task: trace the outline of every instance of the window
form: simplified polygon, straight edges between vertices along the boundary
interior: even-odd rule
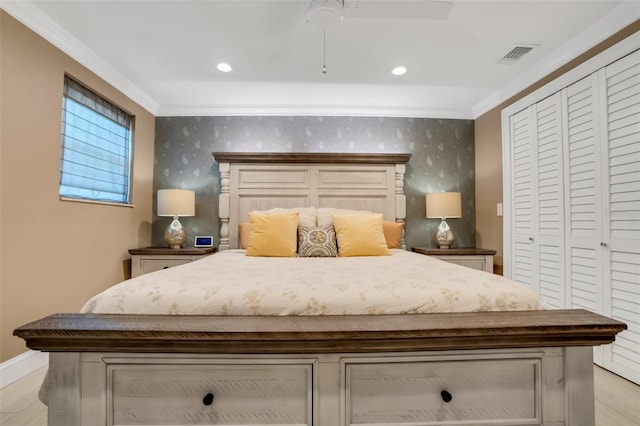
[[[73,199],[130,204],[130,188],[133,117],[108,101],[65,75],[63,102],[61,177],[59,191],[60,197]]]

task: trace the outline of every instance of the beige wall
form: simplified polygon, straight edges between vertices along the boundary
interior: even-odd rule
[[[95,75],[5,13],[0,10],[0,240],[0,362],[26,351],[24,341],[12,336],[13,328],[54,312],[77,312],[88,298],[111,285],[124,279],[128,266],[128,249],[150,244],[151,236],[154,117]],[[132,196],[135,208],[63,201],[58,198],[61,118],[63,78],[65,71],[135,116],[134,162]]]
[[[501,110],[530,93],[634,33],[640,31],[640,21],[636,21],[611,37],[591,49],[559,69],[498,106],[479,117],[475,121],[475,147],[476,187],[476,214],[477,246],[497,250],[497,254],[495,258],[496,272],[502,273],[503,257],[503,219],[496,214],[496,204],[502,201],[502,193],[503,184],[502,179],[501,120]]]

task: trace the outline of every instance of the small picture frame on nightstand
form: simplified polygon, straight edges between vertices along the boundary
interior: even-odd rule
[[[213,237],[211,236],[195,236],[194,243],[194,247],[213,247]]]

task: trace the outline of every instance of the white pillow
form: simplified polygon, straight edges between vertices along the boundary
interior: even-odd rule
[[[253,213],[264,214],[272,214],[287,213],[296,212],[299,214],[298,219],[298,227],[305,227],[316,226],[316,207],[297,207],[295,208],[274,208],[266,210],[258,211],[253,211]]]
[[[333,208],[317,208],[316,217],[317,222],[317,226],[324,226],[333,224],[333,215],[353,215],[374,214],[373,212],[360,210],[356,210]]]

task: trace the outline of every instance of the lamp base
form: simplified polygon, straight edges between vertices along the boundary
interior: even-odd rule
[[[443,249],[449,249],[452,244],[453,244],[454,240],[454,236],[453,232],[448,225],[445,219],[443,219],[439,226],[434,234],[434,239],[438,248]]]
[[[173,220],[168,226],[165,230],[163,236],[164,241],[170,248],[175,249],[180,249],[182,245],[186,242],[186,233],[182,225],[178,220],[178,216],[174,216]]]

